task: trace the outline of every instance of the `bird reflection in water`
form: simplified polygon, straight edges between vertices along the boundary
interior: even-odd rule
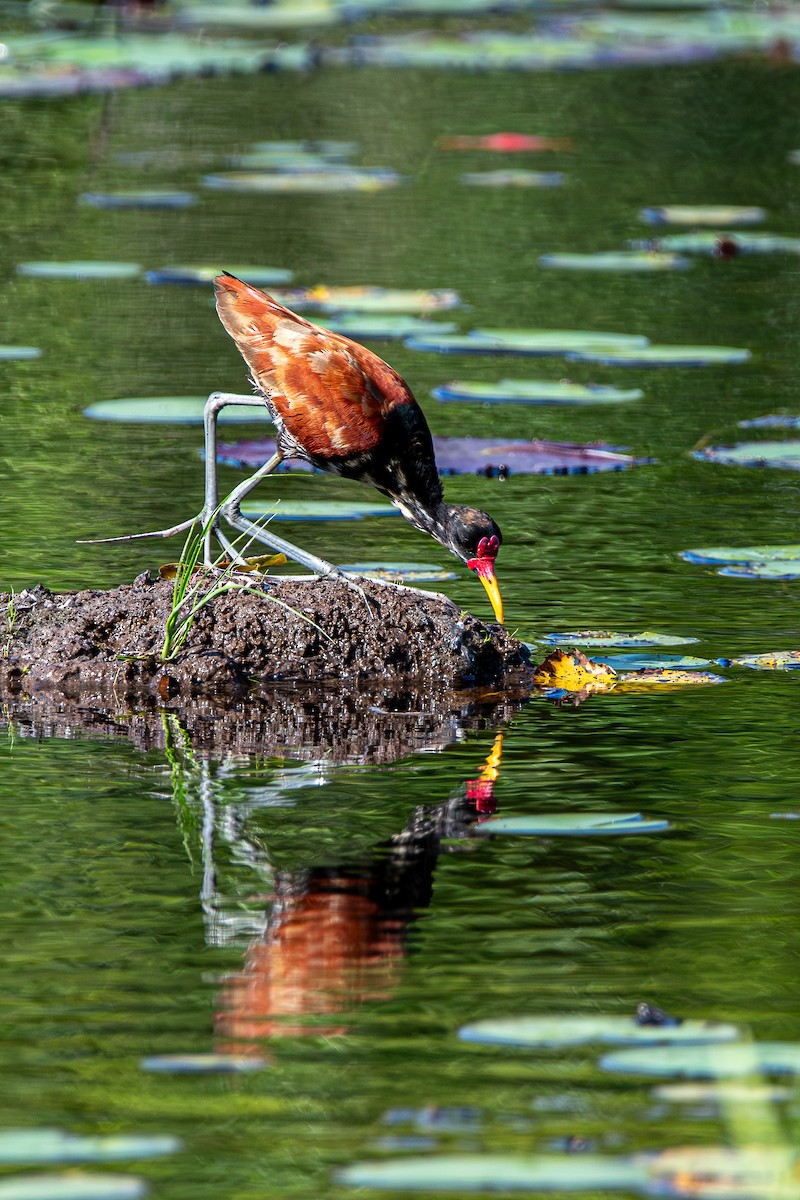
[[[494,787],[500,769],[503,735],[499,732],[478,777],[467,781],[443,805],[418,807],[405,829],[378,848],[370,866],[340,866],[276,872],[274,900],[266,929],[246,947],[244,970],[228,976],[221,994],[217,1020],[218,1050],[226,1053],[261,1054],[258,1039],[307,1034],[328,1036],[347,1032],[346,1022],[325,1020],[369,1001],[388,999],[399,981],[410,928],[432,901],[434,870],[440,854],[477,845],[467,840],[471,826],[495,812]]]

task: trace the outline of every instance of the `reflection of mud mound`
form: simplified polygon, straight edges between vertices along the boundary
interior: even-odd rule
[[[0,625],[0,682],[33,693],[50,687],[87,701],[95,690],[112,688],[119,697],[160,689],[161,698],[218,693],[222,689],[241,691],[256,681],[339,681],[356,690],[366,681],[394,682],[411,678],[426,691],[436,692],[456,687],[501,683],[524,674],[528,657],[523,646],[498,627],[491,631],[449,601],[364,583],[365,597],[335,581],[273,582],[265,595],[239,591],[219,595],[200,611],[177,658],[164,666],[160,659],[174,585],[144,574],[131,584],[108,592],[94,591],[54,595],[41,586],[17,595],[5,632]],[[10,597],[0,595],[0,613],[4,613]],[[308,620],[269,599],[275,596]]]
[[[421,749],[443,746],[455,740],[460,729],[480,729],[501,723],[523,704],[528,693],[523,687],[501,695],[476,691],[445,692],[410,688],[403,690],[377,686],[352,690],[340,684],[324,688],[307,685],[282,685],[232,701],[229,696],[177,699],[163,706],[156,696],[142,696],[133,711],[119,694],[94,688],[90,697],[68,697],[48,689],[32,694],[9,695],[3,702],[3,717],[14,724],[18,736],[95,737],[126,736],[141,750],[161,749],[184,737],[193,750],[200,752],[264,753],[335,762],[388,763]]]

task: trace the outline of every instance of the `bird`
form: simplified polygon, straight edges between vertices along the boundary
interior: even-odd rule
[[[416,529],[428,534],[478,574],[499,623],[503,622],[503,607],[494,567],[503,536],[490,515],[472,506],[446,504],[436,465],[431,433],[421,408],[401,375],[369,349],[347,337],[310,323],[263,291],[224,271],[214,282],[217,314],[249,367],[253,388],[269,409],[276,428],[276,455],[254,477],[252,486],[285,458],[300,458],[320,470],[371,485],[390,500]],[[238,502],[250,487],[249,480],[233,493]],[[239,515],[228,510],[226,519]]]
[[[169,537],[200,524],[203,529],[205,566],[215,567],[211,546],[216,538],[233,563],[243,559],[221,528],[222,521],[323,577],[335,577],[364,594],[357,582],[338,568],[273,533],[269,527],[250,520],[241,512],[241,502],[262,479],[276,471],[286,458],[298,458],[318,469],[371,485],[388,498],[414,527],[432,537],[479,575],[498,623],[503,624],[503,606],[494,566],[503,536],[491,516],[474,507],[446,504],[436,464],[432,439],[424,414],[403,377],[373,352],[351,339],[307,321],[264,292],[225,271],[214,280],[217,314],[249,367],[254,395],[212,392],[204,406],[205,498],[201,514],[166,529],[99,539],[92,542],[118,542],[154,537]],[[216,471],[218,414],[228,406],[268,407],[276,432],[274,455],[219,503]]]

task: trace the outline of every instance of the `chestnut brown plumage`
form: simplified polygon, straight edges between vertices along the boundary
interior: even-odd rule
[[[214,281],[218,315],[250,368],[253,384],[271,412],[276,427],[277,456],[303,458],[315,467],[369,484],[391,499],[413,526],[431,535],[478,574],[488,594],[498,621],[503,620],[502,605],[493,566],[501,541],[500,529],[489,515],[473,507],[445,504],[426,419],[404,379],[377,355],[348,338],[310,323],[256,288],[225,272]]]

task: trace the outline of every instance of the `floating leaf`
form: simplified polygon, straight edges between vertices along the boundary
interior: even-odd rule
[[[700,640],[694,637],[669,635],[646,632],[640,634],[620,633],[608,631],[578,631],[545,635],[539,640],[552,644],[559,645],[593,647],[656,647],[696,643]]]
[[[97,401],[83,411],[85,416],[97,420],[132,423],[183,424],[202,425],[205,404],[208,398],[204,396],[173,396],[118,399]],[[220,412],[218,419],[219,424],[244,424],[272,422],[267,406],[241,406],[229,405]]]
[[[573,361],[582,361],[614,366],[662,366],[695,367],[744,363],[752,357],[748,349],[717,346],[648,345],[640,350],[587,349],[570,352],[567,357]]]
[[[274,508],[266,507],[264,503],[249,501],[242,504],[241,510],[244,515],[252,519],[265,518],[272,520],[317,521],[352,521],[367,517],[390,517],[399,516],[399,509],[386,504],[342,501],[288,500],[282,499],[274,503]]]
[[[469,186],[488,187],[493,188],[516,187],[549,188],[562,186],[566,178],[562,172],[546,172],[519,170],[500,170],[496,171],[470,172],[460,175],[460,182]]]
[[[404,582],[441,582],[457,578],[457,573],[434,564],[395,563],[381,562],[365,562],[363,563],[341,564],[339,569],[348,573],[375,579],[392,581],[397,580]]]
[[[634,1155],[632,1159],[647,1170],[657,1192],[689,1197],[742,1198],[800,1196],[800,1186],[796,1177],[797,1151],[790,1147],[675,1147],[656,1153]]]
[[[692,549],[680,552],[680,557],[689,563],[715,565],[760,562],[758,563],[800,561],[800,544],[773,545],[769,544],[743,547],[716,547]]]
[[[241,562],[232,565],[230,558],[226,556],[217,561],[216,566],[223,570],[231,570],[234,574],[264,573],[272,567],[286,564],[287,560],[286,556],[281,553],[250,556]],[[159,574],[162,579],[169,580],[175,579],[181,566],[180,563],[163,564],[159,569]],[[199,564],[195,571],[201,575],[206,569]]]
[[[671,669],[646,668],[634,672],[619,674],[614,690],[627,692],[655,687],[667,687],[702,686],[727,682],[725,678],[717,674],[699,671],[687,671]]]
[[[439,473],[443,475],[476,474],[489,478],[504,478],[512,474],[526,474],[581,475],[604,471],[619,471],[642,465],[649,461],[636,458],[601,444],[580,444],[517,440],[500,442],[489,439],[433,437],[433,442]],[[265,439],[222,446],[218,448],[218,461],[236,466],[259,467],[274,454],[275,442]],[[311,467],[301,460],[287,460],[280,469],[291,471],[309,471]]]
[[[39,358],[42,352],[39,348],[27,346],[0,345],[0,361],[5,360],[25,360]]]
[[[147,1182],[139,1178],[117,1174],[71,1172],[67,1174],[32,1174],[18,1175],[0,1180],[0,1200],[137,1200],[148,1192]]]
[[[95,207],[121,209],[135,208],[158,209],[176,209],[190,207],[195,201],[195,196],[190,192],[158,190],[131,190],[112,193],[87,192],[81,195],[80,199],[82,203]]]
[[[728,660],[721,660],[721,664],[763,670],[772,670],[776,669],[791,670],[800,669],[800,650],[787,650],[759,654],[742,656]]]
[[[333,331],[358,340],[378,339],[382,340],[403,339],[411,336],[433,334],[447,334],[457,329],[454,323],[432,321],[411,315],[399,314],[370,314],[342,313],[319,322],[325,327]]]
[[[230,172],[204,176],[200,182],[207,189],[229,191],[239,193],[322,193],[359,191],[372,192],[395,186],[403,182],[403,177],[388,168],[364,168],[351,167],[322,170],[305,170],[281,172]]]
[[[560,648],[549,654],[534,670],[533,682],[536,686],[561,688],[567,691],[579,691],[588,686],[607,685],[616,681],[616,674],[613,669],[603,664],[594,662],[579,651],[566,652]]]
[[[18,264],[16,273],[25,276],[54,279],[88,280],[103,279],[130,279],[140,275],[142,270],[141,265],[124,262],[82,261],[43,262],[29,262]]]
[[[762,417],[739,421],[737,424],[743,428],[783,428],[796,429],[800,428],[800,415],[778,414],[770,414]]]
[[[265,1059],[256,1056],[227,1054],[178,1054],[153,1056],[142,1059],[140,1065],[144,1071],[183,1074],[209,1074],[220,1073],[224,1074],[250,1072],[260,1070],[267,1065]]]
[[[669,828],[669,821],[643,818],[640,813],[574,813],[570,812],[488,818],[474,827],[473,832],[482,835],[545,836],[604,836],[633,835],[664,831]]]
[[[632,671],[648,669],[686,671],[702,669],[711,665],[711,660],[680,654],[660,653],[640,654],[634,653],[624,654],[605,654],[601,652],[596,655],[596,660],[606,664],[618,672],[627,670]]]
[[[624,272],[650,272],[684,270],[692,265],[688,258],[675,254],[656,251],[643,251],[629,250],[623,251],[588,253],[552,253],[539,256],[538,263],[542,267],[570,270]]]
[[[432,396],[441,401],[472,401],[491,404],[545,404],[576,405],[625,402],[640,399],[645,394],[639,389],[622,390],[611,386],[577,384],[565,381],[503,380],[496,384],[476,382],[452,381],[433,389]]]
[[[305,291],[306,302],[326,312],[352,311],[379,313],[418,313],[449,309],[459,306],[461,302],[459,295],[455,291],[443,289],[428,290],[392,289],[364,286],[342,287],[329,287],[320,285]]]
[[[699,1079],[710,1078],[723,1078],[763,1073],[772,1074],[800,1074],[800,1044],[786,1043],[737,1043],[725,1045],[667,1046],[621,1050],[605,1056],[599,1061],[602,1069],[640,1075],[668,1076],[673,1075]]]
[[[744,233],[737,231],[710,231],[662,236],[645,242],[633,241],[628,244],[637,249],[653,249],[668,252],[706,255],[725,259],[742,255],[781,253],[800,253],[800,238],[763,233]]]
[[[800,561],[794,560],[787,561],[775,561],[767,563],[752,563],[726,566],[722,567],[716,572],[720,575],[744,579],[756,578],[787,582],[800,579]]]
[[[248,265],[240,266],[234,264],[223,267],[200,265],[172,266],[145,271],[145,281],[154,284],[210,285],[224,270],[257,287],[267,287],[286,284],[293,278],[293,272],[287,269],[267,266]]]
[[[501,132],[487,135],[465,135],[445,136],[438,139],[437,145],[440,149],[453,150],[477,150],[499,152],[538,152],[570,149],[572,142],[570,138],[556,138],[510,132]]]
[[[765,441],[759,442],[741,443],[732,447],[708,447],[693,452],[693,457],[702,461],[713,462],[718,464],[754,467],[774,467],[796,470],[800,469],[800,441]]]
[[[636,335],[621,335],[598,333],[587,331],[539,330],[502,330],[476,329],[465,335],[413,336],[405,344],[412,349],[442,353],[548,356],[564,356],[578,351],[623,352],[648,346],[647,339]]]
[[[732,1041],[739,1035],[735,1026],[708,1020],[686,1020],[676,1025],[642,1025],[634,1018],[622,1016],[572,1016],[555,1014],[548,1016],[527,1016],[515,1018],[485,1019],[460,1028],[459,1038],[468,1042],[526,1047],[564,1047],[598,1043],[624,1045],[633,1044],[686,1043]]]
[[[651,224],[698,225],[714,226],[758,224],[766,218],[766,212],[763,208],[754,206],[715,206],[709,205],[687,206],[676,205],[645,208],[639,214],[642,220]]]
[[[603,1157],[588,1154],[524,1156],[496,1154],[452,1154],[448,1155],[428,1155],[354,1164],[337,1172],[335,1181],[342,1186],[394,1191],[410,1190],[475,1192],[496,1191],[640,1191],[648,1181],[645,1169],[623,1158]]]
[[[0,1165],[9,1166],[13,1165],[53,1163],[89,1163],[130,1160],[160,1156],[174,1153],[182,1147],[180,1140],[170,1136],[110,1136],[84,1137],[70,1134],[58,1129],[23,1129],[0,1131]]]
[[[791,1098],[794,1094],[792,1089],[785,1087],[746,1083],[739,1084],[695,1083],[657,1085],[652,1091],[654,1098],[673,1103],[702,1104],[717,1103],[723,1106],[730,1104],[760,1105],[781,1102]]]

